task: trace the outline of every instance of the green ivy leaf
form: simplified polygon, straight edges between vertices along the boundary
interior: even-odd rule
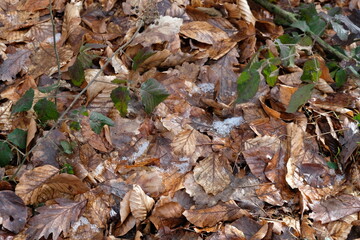
[[[12,113],[22,112],[27,111],[32,107],[34,96],[34,91],[31,87],[30,89],[25,92],[25,93],[17,102],[13,107],[12,109]]]
[[[237,88],[238,96],[236,102],[239,103],[245,102],[255,96],[256,92],[258,91],[258,87],[260,82],[260,75],[258,71],[254,69],[248,69],[243,72],[240,75],[237,81]]]
[[[43,93],[49,93],[54,90],[58,88],[60,86],[58,85],[60,84],[56,83],[49,86],[39,87],[38,86],[38,90]]]
[[[21,149],[25,149],[26,147],[26,145],[27,131],[26,131],[16,128],[10,133],[8,135],[7,139]]]
[[[156,54],[153,52],[148,50],[142,49],[141,50],[137,52],[137,53],[133,59],[132,66],[132,70],[136,71],[138,68],[143,62],[154,54]]]
[[[318,81],[318,80],[321,75],[320,63],[319,62],[316,58],[312,58],[314,59],[307,60],[304,65],[303,69],[303,73],[301,77],[301,80],[307,82],[314,82]]]
[[[306,32],[310,30],[309,26],[307,25],[306,21],[297,21],[292,24],[291,25],[292,27],[297,28],[303,31],[304,32]]]
[[[90,117],[90,126],[91,128],[95,133],[100,134],[101,131],[104,125],[114,126],[114,122],[109,118],[100,113],[95,112],[91,112]]]
[[[279,72],[279,70],[277,66],[272,64],[268,64],[263,70],[262,72],[268,85],[272,87],[275,86]]]
[[[62,173],[73,174],[74,174],[74,170],[72,166],[69,164],[65,163],[62,168],[60,172]]]
[[[114,104],[116,109],[119,111],[121,116],[124,117],[126,116],[127,112],[128,103],[130,99],[129,92],[127,88],[128,87],[120,87],[113,89],[110,95],[111,98]]]
[[[60,145],[61,145],[63,149],[66,154],[72,154],[73,152],[72,146],[71,145],[68,141],[62,140],[61,142],[60,140]]]
[[[80,123],[76,121],[72,121],[70,124],[70,129],[77,131],[81,129],[81,127]]]
[[[56,108],[56,104],[46,99],[41,99],[35,104],[34,109],[37,114],[39,120],[44,123],[49,120],[57,120],[60,114],[59,113]]]
[[[289,104],[286,110],[287,113],[292,113],[296,112],[298,108],[302,105],[306,103],[311,96],[312,91],[315,85],[315,84],[311,83],[313,84],[308,84],[299,88],[291,97],[290,103]]]
[[[9,146],[6,142],[0,141],[0,167],[4,167],[9,164],[12,159],[13,155]]]
[[[344,85],[347,79],[347,74],[345,70],[344,69],[340,69],[336,72],[335,76],[335,80],[337,88],[338,87],[340,87]]]
[[[141,100],[145,108],[145,112],[149,114],[153,111],[156,106],[166,99],[169,95],[169,94],[163,85],[156,80],[157,79],[150,78],[141,85],[140,92],[141,96]]]
[[[85,77],[84,68],[80,61],[77,59],[73,65],[68,69],[72,84],[79,87],[79,85],[80,87],[85,80]]]

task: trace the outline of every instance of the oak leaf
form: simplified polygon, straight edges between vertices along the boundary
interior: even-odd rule
[[[52,233],[52,239],[57,239],[62,231],[65,236],[70,227],[70,225],[77,221],[81,211],[84,207],[86,205],[86,201],[79,202],[75,202],[67,199],[56,199],[58,204],[47,206],[40,207],[36,211],[40,213],[34,216],[29,222],[29,227],[26,231],[27,237],[30,239],[39,239],[43,237],[48,238]]]

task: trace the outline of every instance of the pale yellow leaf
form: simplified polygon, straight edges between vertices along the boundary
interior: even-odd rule
[[[130,208],[133,215],[138,221],[142,221],[146,219],[148,213],[152,208],[155,202],[154,199],[146,195],[145,193],[139,185],[134,184],[133,189],[132,191],[131,189],[130,202]]]
[[[195,151],[196,147],[196,133],[199,133],[189,125],[186,125],[183,131],[178,134],[174,139],[171,145],[173,148],[175,154],[183,155],[188,156],[192,155]]]

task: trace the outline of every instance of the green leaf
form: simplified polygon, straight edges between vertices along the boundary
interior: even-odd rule
[[[85,80],[85,77],[84,68],[80,61],[77,59],[74,64],[68,69],[72,84],[79,87],[79,85],[80,87]]]
[[[335,80],[337,88],[338,87],[340,87],[344,85],[347,79],[347,74],[345,70],[344,69],[340,69],[336,72],[335,76]]]
[[[54,90],[58,88],[60,86],[58,85],[60,84],[56,83],[54,84],[53,84],[49,86],[42,87],[38,87],[38,90],[43,93],[49,93]]]
[[[135,55],[134,59],[133,57],[132,70],[136,71],[138,68],[143,62],[154,54],[156,54],[153,52],[148,50],[142,49]]]
[[[117,84],[126,84],[127,82],[127,80],[119,79],[115,78],[117,79],[115,79],[110,82]]]
[[[153,111],[156,106],[166,99],[169,95],[169,94],[163,85],[156,80],[157,79],[150,78],[141,85],[140,92],[141,96],[141,100],[145,108],[145,112],[149,114]]]
[[[296,112],[298,108],[302,105],[306,103],[311,96],[312,91],[315,85],[315,84],[311,83],[313,84],[308,84],[299,88],[291,97],[290,103],[289,104],[286,110],[287,113],[292,113]]]
[[[77,131],[81,129],[80,123],[76,121],[72,121],[70,124],[70,129]]]
[[[248,69],[241,73],[237,81],[237,86],[238,96],[236,102],[239,103],[245,102],[255,96],[256,92],[258,91],[258,87],[260,82],[260,75],[258,71],[254,69]]]
[[[62,140],[61,142],[60,140],[60,145],[61,145],[63,149],[66,154],[72,154],[73,152],[72,146],[71,145],[68,141]]]
[[[57,120],[60,114],[59,113],[56,108],[56,104],[46,99],[41,99],[35,104],[34,109],[37,114],[39,120],[44,123],[49,120]]]
[[[327,164],[330,169],[334,169],[334,170],[338,169],[338,166],[336,162],[327,162]]]
[[[100,113],[95,112],[91,112],[90,117],[90,126],[91,128],[95,133],[100,134],[101,131],[104,125],[114,126],[114,122],[109,118]]]
[[[9,146],[6,142],[0,141],[0,167],[4,167],[9,164],[12,159],[13,155]]]
[[[322,19],[319,16],[315,8],[315,5],[313,4],[308,4],[310,5],[305,5],[301,6],[300,13],[301,11],[301,20],[305,20],[308,26],[312,32],[319,36],[321,36],[325,30],[326,28],[326,22]]]
[[[316,58],[312,58],[314,59],[307,60],[304,65],[303,69],[303,73],[301,77],[301,80],[307,82],[314,82],[318,81],[318,80],[321,75],[320,63],[319,62]]]
[[[65,163],[62,168],[60,172],[62,173],[73,174],[74,174],[74,170],[72,166],[69,164]]]
[[[277,45],[279,46],[280,52],[280,56],[282,60],[282,63],[284,67],[294,67],[295,65],[295,54],[296,50],[294,45],[292,46],[285,45],[280,41],[276,40]]]
[[[337,33],[337,37],[338,36],[340,40],[345,41],[347,41],[348,37],[350,33],[349,31],[345,29],[342,25],[334,21],[331,21],[331,23],[333,30]]]
[[[12,113],[22,112],[24,111],[28,111],[32,107],[34,96],[34,91],[31,87],[30,89],[25,92],[25,93],[17,102],[13,107],[12,109]]]
[[[303,31],[304,32],[306,32],[310,30],[309,26],[307,25],[306,21],[297,21],[292,24],[291,25],[292,27],[297,28]]]
[[[21,149],[25,149],[26,147],[26,145],[27,131],[25,131],[17,128],[10,133],[9,132],[7,139]]]
[[[275,86],[279,72],[279,70],[277,66],[272,64],[268,64],[263,70],[262,72],[268,85],[272,87]]]
[[[127,112],[128,103],[130,99],[129,92],[127,88],[128,87],[119,87],[112,90],[112,91],[110,96],[114,104],[116,109],[119,111],[121,116],[124,117],[126,116]]]

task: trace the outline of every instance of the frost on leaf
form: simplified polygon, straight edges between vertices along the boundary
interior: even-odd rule
[[[44,206],[36,209],[39,214],[34,216],[29,222],[29,227],[26,232],[28,239],[39,239],[43,237],[48,238],[52,233],[52,239],[57,239],[62,231],[65,236],[69,229],[71,224],[75,222],[78,218],[81,211],[84,207],[86,205],[86,201],[79,202],[75,202],[67,199],[56,199],[58,204],[48,206]]]
[[[229,164],[226,158],[217,155],[207,157],[195,166],[194,171],[194,177],[195,181],[203,187],[207,194],[211,194],[215,195],[221,192],[227,187],[231,180],[231,173]]]

